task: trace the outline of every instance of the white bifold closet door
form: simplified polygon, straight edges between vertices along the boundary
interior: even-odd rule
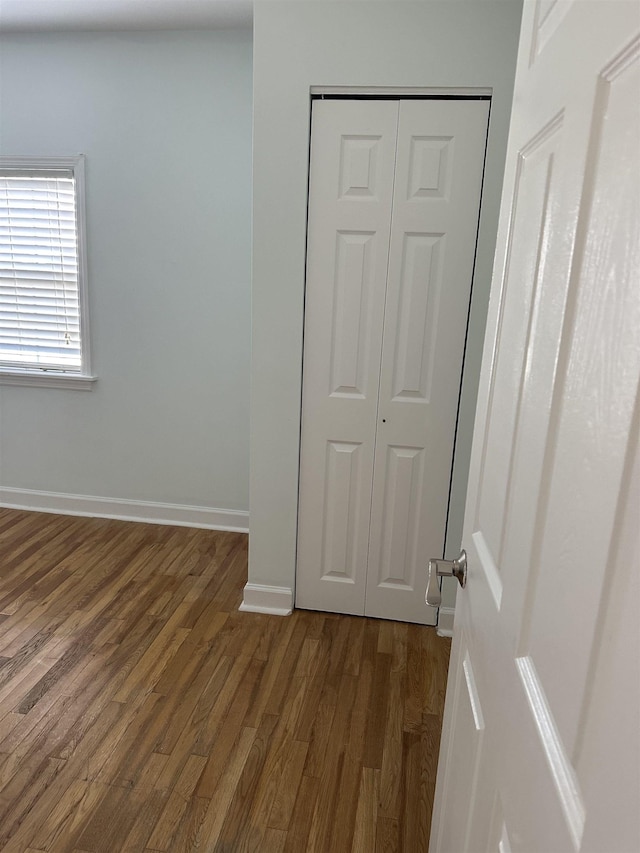
[[[457,410],[476,241],[489,106],[487,100],[329,100],[314,100],[312,117],[305,322],[296,605],[300,607],[433,624],[437,613],[424,602],[429,557],[443,555]]]

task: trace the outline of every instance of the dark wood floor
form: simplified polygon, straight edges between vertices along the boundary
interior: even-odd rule
[[[238,612],[248,559],[245,535],[93,519],[84,519],[0,509],[0,850],[112,853],[119,851],[235,851],[337,853],[341,851],[427,851],[427,847],[450,642],[436,637],[435,629],[363,618],[299,611],[288,618]]]

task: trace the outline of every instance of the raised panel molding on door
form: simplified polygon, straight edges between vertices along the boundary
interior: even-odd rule
[[[357,538],[350,529],[349,520],[362,514],[362,495],[359,486],[359,468],[361,444],[329,441],[326,446],[325,491],[325,504],[323,508],[323,521],[321,567],[322,577],[354,585],[357,575],[357,558],[359,551]]]
[[[364,399],[368,373],[370,366],[367,357],[369,330],[367,324],[370,308],[373,268],[371,257],[374,247],[375,232],[349,232],[339,231],[336,236],[336,257],[333,300],[335,306],[333,319],[330,376],[330,394],[356,396]]]
[[[324,100],[313,103],[311,147],[296,606],[435,624],[436,609],[424,605],[428,560],[443,551],[456,418],[478,222],[489,104],[487,100]]]
[[[394,358],[392,399],[409,398],[419,398],[429,403],[437,334],[438,310],[443,279],[444,234],[410,234],[403,234],[404,242],[402,252],[397,345]]]

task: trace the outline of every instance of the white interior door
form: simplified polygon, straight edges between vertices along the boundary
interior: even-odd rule
[[[454,435],[478,220],[488,116],[488,101],[451,100],[361,101],[324,100],[313,103],[308,238],[296,605],[305,607],[435,624],[436,608],[424,609],[428,557],[443,552]]]
[[[458,597],[430,850],[439,853],[498,851],[631,853],[640,849],[640,699],[638,603],[640,491],[639,429],[640,423],[640,25],[637,3],[595,0],[525,2],[497,252],[475,432],[463,543],[469,555],[468,586]]]

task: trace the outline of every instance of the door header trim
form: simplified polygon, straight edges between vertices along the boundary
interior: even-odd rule
[[[490,99],[494,90],[490,87],[393,87],[381,86],[377,87],[339,86],[310,86],[310,92],[312,99],[321,98],[340,98],[363,99],[374,98],[378,99],[397,98],[408,99],[416,98],[423,99],[461,99]]]

